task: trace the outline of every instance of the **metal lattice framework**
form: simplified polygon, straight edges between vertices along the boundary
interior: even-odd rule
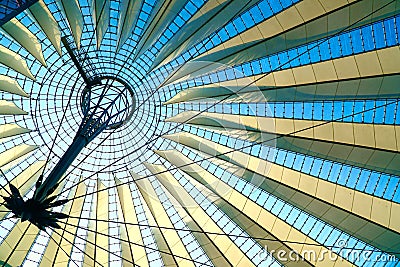
[[[11,208],[0,200],[0,265],[9,266],[312,266],[400,266],[400,117],[399,113],[400,57],[400,1],[394,0],[157,0],[40,0],[10,15],[5,11],[6,1],[0,1],[1,26],[0,33],[0,195],[7,197],[19,194],[26,200],[35,197],[35,189],[47,183],[52,189],[42,200],[51,198],[60,205],[47,205],[49,212],[68,215],[58,220],[59,228],[51,223],[40,229],[23,214],[15,218]],[[82,136],[80,145],[76,145],[77,136]],[[49,177],[58,177],[51,184]]]

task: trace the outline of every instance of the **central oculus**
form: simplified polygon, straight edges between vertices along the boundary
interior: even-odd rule
[[[109,77],[103,77],[98,84],[91,86],[86,86],[82,92],[81,99],[81,109],[84,117],[91,116],[90,120],[97,121],[100,119],[102,121],[109,120],[105,129],[115,129],[120,127],[127,123],[131,119],[136,107],[136,100],[132,89],[129,84],[119,78]]]

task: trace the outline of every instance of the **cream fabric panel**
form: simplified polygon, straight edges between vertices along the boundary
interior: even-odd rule
[[[184,26],[162,47],[152,65],[152,69],[156,68],[170,61],[197,43],[206,36],[208,36],[219,29],[220,25],[225,23],[251,6],[258,2],[258,0],[211,0],[213,1],[208,1],[202,6],[198,12],[194,14]]]
[[[236,135],[238,130],[243,135],[238,138],[245,139],[254,138],[256,134],[259,139],[253,140],[259,142],[265,142],[271,145],[288,150],[323,158],[391,174],[400,175],[398,165],[400,161],[400,141],[399,137],[400,126],[359,123],[320,121],[278,118],[212,113],[207,112],[200,114],[195,111],[187,111],[179,114],[165,121],[204,126],[213,130],[218,128],[228,135]]]
[[[29,96],[20,86],[17,81],[9,77],[4,75],[0,75],[0,90],[6,92],[10,92],[8,93],[19,95],[25,97],[29,97]]]
[[[56,230],[55,229],[56,233],[52,233],[49,242],[43,255],[43,259],[40,266],[49,266],[48,263],[52,266],[66,266],[71,259],[67,256],[71,254],[73,246],[71,243],[74,243],[75,236],[77,229],[75,226],[67,225],[63,223],[59,223],[62,229]],[[63,207],[61,212],[73,216],[79,217],[83,208],[84,198],[75,199],[71,202],[66,203]],[[72,198],[78,195],[85,194],[86,192],[86,188],[85,184],[81,183],[77,187],[73,187],[68,194],[68,198]],[[79,224],[79,220],[74,218],[69,218],[64,221],[77,226]],[[64,186],[59,186],[55,192],[54,195],[60,194]]]
[[[230,153],[232,149],[188,133],[180,133],[166,136],[166,138],[193,148],[210,155],[217,155],[223,153],[229,153],[218,158],[260,175],[279,184],[271,188],[270,193],[276,194],[290,203],[343,230],[385,251],[397,251],[400,247],[400,241],[400,224],[399,220],[400,204],[386,200],[370,195],[299,172],[238,151]],[[370,207],[369,212],[366,207]]]
[[[16,53],[1,45],[0,46],[0,63],[16,71],[29,78],[33,80],[35,80],[34,76],[33,76],[28,67],[25,60],[19,55]]]
[[[9,149],[4,151],[5,152],[0,153],[0,167],[4,167],[5,165],[10,163],[17,159],[18,159],[31,152],[38,148],[38,146],[34,146],[25,144],[21,144]]]
[[[46,66],[45,60],[43,56],[41,45],[35,35],[32,33],[20,22],[14,18],[1,26],[4,31],[8,34],[23,47],[31,54],[44,66]]]
[[[130,243],[121,241],[122,251],[122,257],[128,259],[132,262],[141,266],[149,266],[142,236],[140,229],[138,225],[138,220],[136,211],[129,185],[121,185],[121,181],[114,177],[116,183],[120,206],[123,214],[119,214],[120,221],[130,224],[126,224],[120,223],[120,229],[121,239],[128,240],[132,243]],[[131,266],[132,263],[122,260],[124,266]]]
[[[88,223],[88,227],[86,227],[92,231],[87,231],[87,235],[86,240],[84,251],[83,266],[89,267],[98,266],[98,263],[95,263],[94,258],[95,260],[95,234],[93,229],[95,229],[96,225],[96,206],[97,208],[96,201],[96,194],[93,198],[89,217],[90,219]]]
[[[241,102],[256,103],[288,101],[319,101],[323,100],[328,101],[358,99],[356,100],[369,99],[377,99],[397,98],[400,94],[397,89],[400,82],[400,75],[395,75],[368,77],[361,78],[341,79],[334,81],[304,83],[298,82],[286,86],[262,85],[245,88],[236,84],[235,81],[218,83],[204,86],[192,87],[184,90],[178,93],[163,104],[169,104],[193,101],[211,101],[210,98],[216,101],[223,100],[226,102]],[[250,82],[242,80],[248,84]]]
[[[165,120],[168,122],[185,123],[197,125],[212,126],[220,126],[229,129],[233,129],[254,131],[299,137],[356,146],[360,146],[396,152],[400,152],[400,142],[395,134],[400,132],[400,126],[392,125],[381,125],[375,124],[329,121],[306,120],[283,118],[275,118],[255,116],[216,113],[191,111],[186,111]]]
[[[8,258],[7,263],[13,266],[20,266],[25,258],[27,253],[35,239],[39,231],[39,229],[28,221],[22,222],[24,223],[19,222],[17,223],[3,242],[0,247],[0,257],[4,262]]]
[[[93,198],[91,206],[90,217],[84,251],[83,266],[91,267],[96,266],[108,266],[108,252],[109,248],[108,225],[108,214],[109,210],[108,191],[106,190],[99,192],[98,191],[105,188],[104,184],[97,178],[96,193]],[[102,233],[102,234],[95,233],[97,232]]]
[[[169,267],[177,266],[177,264],[173,255],[159,227],[151,227],[150,230],[151,228],[152,235],[157,245],[157,249],[159,252],[164,266]],[[143,204],[142,206],[149,224],[153,226],[157,226],[157,223],[150,210],[146,204],[142,202]]]
[[[95,257],[96,261],[104,266],[107,266],[109,262],[109,255],[108,250],[109,246],[109,242],[108,231],[109,226],[108,222],[109,218],[109,197],[108,192],[105,188],[104,184],[99,180],[97,182],[97,190],[104,190],[96,193],[97,198],[96,205],[96,218],[98,219],[95,223],[95,231],[98,233],[95,233],[95,242],[96,246],[95,250]]]
[[[254,222],[251,218],[253,214],[244,214],[222,199],[219,199],[213,202],[219,209],[227,215],[227,216],[250,236],[259,238],[260,239],[255,238],[254,241],[258,243],[262,248],[267,248],[269,252],[272,250],[278,251],[279,250],[285,250],[288,256],[290,252],[290,248]],[[190,228],[196,231],[203,231],[203,229],[196,223],[179,203],[174,203],[175,208],[188,226]],[[156,153],[170,161],[170,163],[175,165],[176,160],[180,160],[180,153],[174,150],[175,151],[156,151]],[[208,253],[207,247],[203,248],[209,257],[213,262],[215,266],[221,266],[230,265],[226,263],[220,261],[225,259],[228,263],[230,261],[224,257],[218,256],[217,259],[212,258],[218,255],[218,254],[212,250]],[[214,237],[217,235],[208,235],[194,232],[192,233],[199,242],[206,242],[206,244],[216,246],[212,241],[209,236]],[[289,260],[280,262],[286,266],[312,266],[308,261],[294,262]],[[202,186],[201,191],[206,195],[214,196],[216,194]],[[202,176],[203,172],[197,173],[187,173],[189,176],[198,175]],[[192,179],[191,183],[198,183],[197,181]],[[171,156],[176,158],[170,160]],[[179,169],[183,171],[183,167]],[[170,199],[174,197],[171,195]],[[218,265],[220,264],[226,264],[224,265]]]
[[[179,93],[168,102],[177,102],[190,100],[190,97],[213,97],[208,90],[213,90],[217,85],[223,88],[216,90],[214,89],[214,93],[223,95],[224,93],[231,92],[247,93],[249,91],[254,91],[257,87],[266,90],[278,87],[287,87],[305,85],[312,85],[318,83],[335,82],[353,79],[367,78],[377,76],[400,74],[400,66],[394,63],[400,60],[400,46],[395,46],[378,50],[350,56],[320,62],[279,71],[274,71],[268,74],[261,74],[240,79],[222,82],[202,87],[186,89],[185,91]],[[387,78],[386,82],[392,82],[386,86],[388,91],[379,91],[379,86],[369,92],[364,92],[372,96],[382,94],[392,94],[399,95],[395,88],[389,86],[396,85],[393,80]],[[339,93],[349,95],[358,95],[357,86],[349,91],[339,91]],[[335,90],[321,95],[325,98],[338,93]],[[205,93],[195,91],[204,88]],[[251,82],[252,86],[244,87],[250,84]],[[218,92],[221,90],[222,94]]]
[[[224,233],[219,227],[196,202],[176,180],[170,172],[166,172],[166,168],[162,165],[155,165],[146,163],[146,167],[153,173],[168,191],[180,205],[186,208],[186,210],[202,229],[206,232]],[[233,266],[244,266],[248,267],[254,265],[240,249],[236,245],[230,238],[224,235],[212,236],[214,235],[208,235],[209,237],[225,256]],[[137,182],[144,181],[145,180],[141,180]],[[158,174],[160,172],[164,173]]]
[[[336,34],[344,29],[349,30],[378,20],[399,13],[399,8],[398,1],[386,0],[340,1],[334,1],[304,0],[252,28],[208,51],[206,55],[197,57],[194,61],[202,61],[217,62],[229,65],[235,65],[268,55],[289,49]],[[201,68],[194,68],[189,64],[182,68],[171,78],[170,82],[178,79]],[[392,1],[392,3],[373,15],[365,18],[365,14],[369,14],[381,8]],[[355,2],[350,5],[349,2]],[[326,13],[334,10],[332,13]]]
[[[0,100],[0,115],[27,115],[28,113],[18,107],[12,102],[11,102],[4,100]]]
[[[155,191],[150,182],[146,179],[136,180],[136,183],[148,207],[151,212],[152,216],[156,220],[157,226],[163,227],[174,228],[174,226],[171,221],[169,217],[157,196]],[[178,266],[194,266],[194,262],[182,258],[191,259],[191,258],[186,248],[177,232],[174,230],[159,229],[163,239],[165,240],[165,244],[168,248],[167,252],[180,257],[174,257],[175,263]],[[151,171],[151,165],[145,164],[146,168]],[[160,250],[163,248],[159,248]]]
[[[55,48],[59,55],[61,55],[61,34],[56,21],[50,11],[42,0],[40,0],[31,6],[30,6],[29,10],[32,16],[36,21],[39,25],[49,40]]]
[[[277,169],[275,166],[271,168],[271,173],[275,171],[282,175],[283,182],[280,182],[275,179],[268,179],[264,176],[245,169],[237,165],[218,159],[212,159],[210,160],[227,171],[236,175],[277,196],[283,200],[294,205],[344,231],[374,246],[390,252],[400,247],[397,241],[400,230],[399,209],[398,205],[389,204],[390,202],[375,198],[376,205],[381,205],[385,208],[375,208],[375,212],[381,211],[387,215],[380,214],[384,220],[389,220],[394,229],[395,233],[379,226],[368,222],[357,216],[348,214],[343,208],[349,210],[352,206],[362,214],[368,217],[371,213],[372,199],[366,194],[343,187],[335,192],[336,198],[336,203],[340,203],[339,208],[329,208],[326,204],[317,201],[311,197],[289,188],[286,181],[294,172],[294,176],[300,176],[301,189],[308,187],[315,188],[315,183],[309,179],[305,179],[303,175],[286,168]],[[387,208],[391,206],[394,211],[392,215],[388,219],[387,212]],[[392,244],[390,249],[387,244]],[[320,188],[324,188],[323,184]],[[329,190],[333,189],[328,187]]]
[[[83,27],[84,23],[78,0],[57,0],[61,9],[64,13],[67,19],[75,41],[77,48],[80,49],[81,35],[82,35]]]
[[[153,9],[151,14],[148,20],[147,25],[137,45],[137,51],[135,55],[135,59],[143,54],[162,34],[169,24],[186,4],[186,1],[164,0],[166,1],[159,1]]]
[[[97,48],[99,49],[103,38],[108,28],[110,17],[110,0],[92,0],[91,4],[93,21],[95,26],[96,36]]]
[[[201,233],[203,230],[191,216],[186,212],[185,208],[181,206],[178,202],[174,203],[174,207],[188,228],[192,231],[191,233],[214,265],[215,266],[231,266],[230,262],[225,256],[213,242],[209,235]],[[167,191],[165,191],[167,196],[170,200],[175,198]]]
[[[60,249],[54,261],[54,266],[65,266],[71,260],[69,256],[71,255],[74,243],[76,238],[76,234],[78,229],[79,219],[73,218],[68,218],[67,223],[71,225],[64,225],[65,227],[63,233],[63,238],[59,244],[62,249],[68,253],[66,254]],[[80,216],[82,211],[85,198],[78,198],[73,200],[71,207],[69,211],[64,213],[69,214],[75,218]],[[84,183],[80,183],[77,188],[75,196],[80,196],[85,194],[87,189],[86,185]],[[59,230],[56,231],[60,232]]]
[[[218,197],[214,201],[218,207],[227,212],[226,214],[233,220],[238,222],[245,230],[250,231],[250,236],[263,237],[271,238],[277,241],[281,241],[304,242],[308,244],[303,246],[298,244],[279,242],[268,242],[265,244],[270,249],[290,251],[298,251],[300,255],[304,255],[303,250],[309,251],[310,249],[315,252],[318,258],[322,259],[321,255],[329,250],[317,242],[311,239],[306,235],[297,230],[285,222],[276,217],[275,224],[280,225],[282,229],[275,227],[271,227],[270,223],[265,224],[262,218],[259,217],[264,209],[256,203],[232,188],[217,177],[210,173],[176,150],[169,150],[167,151],[160,151],[159,154],[199,183],[211,190]],[[311,262],[305,262],[301,261],[297,262],[281,262],[286,266],[324,266],[332,261],[328,258],[320,261],[311,259],[305,259]],[[261,226],[264,231],[254,232],[251,229],[255,226]],[[342,261],[343,265],[339,264],[334,266],[351,266],[352,264],[346,261]],[[272,213],[267,212],[269,217],[274,216]],[[280,232],[284,228],[286,232]],[[265,232],[270,233],[269,235],[265,235]],[[248,220],[248,216],[253,220]],[[345,259],[341,258],[338,262]]]
[[[5,138],[15,136],[20,134],[29,133],[30,131],[29,129],[23,128],[19,126],[16,124],[2,124],[4,125],[0,125],[0,142],[2,138]]]
[[[0,257],[3,261],[9,257],[8,262],[11,266],[19,266],[25,258],[27,253],[35,239],[39,231],[39,230],[36,226],[32,225],[28,221],[22,222],[18,220],[13,229],[8,234],[5,240],[0,244]],[[23,197],[33,185],[40,174],[45,162],[44,161],[40,161],[33,164],[13,179],[11,183],[18,188]],[[1,211],[9,211],[4,206],[0,206],[0,220],[4,218],[8,214]],[[3,188],[0,192],[0,195],[9,195]],[[14,251],[11,256],[12,249]]]
[[[120,3],[120,15],[118,25],[117,49],[118,51],[132,33],[137,21],[139,15],[140,9],[143,3],[143,0],[125,0]]]

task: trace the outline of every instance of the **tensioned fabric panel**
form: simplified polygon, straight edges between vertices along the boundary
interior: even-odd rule
[[[202,233],[203,231],[202,227],[192,218],[186,210],[186,208],[182,206],[177,201],[173,203],[174,208],[182,219],[186,225],[191,231],[192,234],[195,238],[208,257],[215,266],[232,266],[232,265],[216,244],[215,244],[210,237],[213,237],[213,235],[209,235]],[[174,198],[168,191],[164,191],[170,201],[174,199]]]
[[[245,231],[247,230],[250,236],[259,237],[268,237],[279,242],[266,242],[269,250],[275,250],[283,249],[287,251],[296,251],[301,255],[306,255],[302,251],[314,251],[320,260],[312,259],[304,259],[312,266],[324,266],[332,261],[328,259],[323,259],[320,255],[327,252],[327,248],[325,248],[320,244],[278,218],[270,220],[274,215],[267,212],[259,205],[238,192],[204,169],[182,154],[173,149],[168,151],[158,151],[159,154],[181,170],[201,184],[214,192],[219,198],[215,200],[215,204],[233,220],[243,227]],[[167,178],[167,184],[165,180],[160,180],[163,185],[171,190],[176,190],[176,197],[184,193],[180,190],[174,188],[181,188],[176,180]],[[306,266],[305,262],[300,261],[294,262],[286,261],[282,263],[286,266]],[[339,260],[334,266],[354,266],[346,261]],[[254,230],[254,225],[261,227],[261,231]],[[247,213],[249,217],[243,215]],[[270,233],[265,236],[265,232]],[[289,240],[293,242],[283,242]],[[286,245],[286,248],[282,247]]]
[[[61,34],[56,21],[50,11],[42,0],[40,0],[31,6],[29,10],[32,16],[36,21],[44,32],[49,40],[55,48],[59,55],[61,55]]]
[[[221,128],[229,135],[229,130],[237,130],[242,133],[242,138],[246,138],[246,133],[254,139],[257,135],[260,142],[274,142],[277,147],[322,158],[353,165],[358,167],[381,171],[390,174],[399,175],[398,165],[400,161],[400,157],[398,153],[400,149],[400,141],[398,137],[400,133],[400,127],[391,125],[384,125],[361,123],[339,122],[331,122],[312,120],[289,119],[283,118],[274,118],[212,113],[205,112],[199,115],[198,112],[191,111],[178,114],[174,117],[166,119],[167,121],[197,125],[208,127]]]
[[[149,17],[149,22],[137,45],[136,49],[135,58],[140,56],[159,38],[163,31],[167,26],[171,19],[175,17],[184,6],[185,6],[186,2],[184,1],[164,0],[166,1],[158,1],[150,18]]]
[[[285,253],[290,253],[290,249],[280,240],[273,236],[258,225],[252,222],[250,218],[240,212],[239,212],[228,203],[220,199],[213,202],[222,211],[229,216],[231,220],[252,237],[256,237],[255,240],[261,246],[268,249],[268,251],[275,250],[275,251],[282,250],[287,252]],[[202,232],[202,226],[200,225],[186,212],[187,208],[183,206],[177,201],[175,201],[174,206],[185,222],[189,227],[198,226],[193,228],[194,231]],[[216,232],[213,232],[205,234],[194,232],[195,237],[199,241],[206,239],[208,246],[212,245],[217,248],[219,247],[224,248],[217,236]],[[217,259],[212,258],[219,255],[212,250],[208,253],[206,249],[205,250],[208,256],[216,266],[220,266],[231,265],[229,260],[224,253],[222,254],[224,261],[221,263],[221,256],[218,256]],[[295,262],[289,260],[281,263],[287,266],[312,266],[307,260]],[[175,156],[175,151],[155,151],[159,154],[166,157]],[[206,188],[202,187],[201,189],[203,194],[207,196],[214,195],[213,193]],[[182,197],[179,193],[179,190],[171,189],[177,191],[176,196],[178,200]],[[169,199],[176,200],[171,194],[167,190],[167,195],[169,195]],[[224,231],[220,230],[219,235],[224,235]],[[166,172],[164,176],[168,176],[170,172]],[[188,202],[184,198],[181,202]],[[301,259],[300,255],[296,254],[295,254]],[[200,219],[199,222],[203,222]]]
[[[78,1],[79,0],[57,0],[57,3],[58,1],[60,7],[66,16],[67,19],[71,30],[74,37],[75,43],[78,49],[80,49],[81,39],[83,28],[84,23],[83,18]]]
[[[25,60],[19,55],[16,53],[5,47],[1,45],[0,46],[0,63],[5,65],[29,78],[33,80],[35,80],[34,76],[33,76],[28,67]]]
[[[16,94],[25,97],[29,97],[29,96],[21,87],[18,83],[18,82],[13,79],[9,77],[4,75],[0,75],[0,90],[6,92],[8,92],[12,94]]]
[[[148,180],[143,179],[141,180],[137,180],[136,182],[145,202],[157,224],[157,226],[161,227],[174,228],[174,227],[168,215],[160,202],[156,197],[157,195],[152,185]],[[161,235],[160,239],[164,241],[158,241],[161,246],[162,242],[167,247],[166,251],[176,256],[173,257],[176,266],[195,266],[193,262],[190,260],[191,258],[177,231],[171,230],[159,229]],[[151,168],[150,164],[145,166],[148,168]]]
[[[92,8],[94,27],[95,25],[96,36],[97,48],[99,48],[109,24],[110,14],[110,0],[92,0],[91,3],[91,8]]]
[[[218,233],[223,233],[222,229],[211,219],[187,192],[174,186],[174,190],[172,190],[163,180],[170,182],[170,178],[174,179],[171,173],[167,172],[166,168],[161,165],[150,164],[146,164],[149,171],[154,174],[179,204],[186,209],[186,210],[205,232]],[[226,257],[233,266],[255,266],[251,261],[230,238],[224,235],[213,236],[209,234],[209,237]],[[144,179],[136,182],[146,181]]]
[[[97,196],[96,205],[96,211],[95,232],[96,232],[95,237],[95,261],[102,265],[105,266],[109,263],[109,252],[108,254],[109,240],[108,236],[109,224],[108,222],[109,218],[109,192],[105,190],[105,186],[99,179],[97,182],[97,191],[96,198]]]
[[[274,182],[266,184],[269,192],[274,194],[293,205],[331,224],[384,251],[397,251],[400,246],[400,235],[399,220],[400,204],[377,197],[303,173],[241,152],[188,133],[179,133],[164,137],[169,139],[226,161],[239,167],[258,174]]]
[[[263,74],[252,76],[248,76],[230,81],[223,81],[215,84],[219,86],[211,85],[191,88],[179,93],[165,103],[167,104],[190,100],[191,95],[196,98],[207,97],[217,97],[228,93],[233,94],[237,92],[242,93],[247,93],[247,91],[254,91],[257,87],[261,90],[268,90],[271,88],[282,87],[301,86],[324,82],[345,81],[353,79],[374,77],[378,76],[400,74],[400,67],[395,62],[400,59],[400,48],[397,46],[377,50],[350,56],[325,61],[278,71],[273,71],[267,75]],[[388,91],[380,91],[378,87],[368,92],[366,87],[359,92],[355,91],[357,87],[345,92],[341,91],[329,91],[316,97],[327,97],[328,100],[337,94],[346,94],[349,99],[352,95],[356,100],[358,94],[369,94],[370,98],[384,94],[398,95],[395,87],[389,87],[396,84],[392,83],[386,87]],[[242,101],[250,101],[251,99],[244,98]],[[276,98],[272,97],[270,101],[276,101]]]
[[[28,113],[18,107],[12,102],[11,102],[4,100],[0,100],[0,115],[24,115],[28,114]]]
[[[2,29],[20,44],[40,62],[44,66],[46,66],[46,63],[44,59],[41,46],[36,36],[32,33],[20,22],[14,18],[2,25]]]
[[[138,18],[140,9],[144,1],[142,0],[126,0],[119,4],[122,6],[120,7],[121,11],[118,23],[118,30],[117,47],[118,51],[121,47],[129,37],[133,30]]]
[[[2,124],[4,125],[0,125],[0,139],[14,136],[30,132],[30,130],[19,126],[20,125],[14,124]]]
[[[219,28],[223,21],[228,21],[251,6],[258,2],[258,0],[245,0],[247,1],[239,0],[209,0],[201,8],[183,27],[177,34],[172,37],[171,40],[164,45],[156,56],[156,58],[152,64],[152,69],[156,68],[168,62],[185,51],[189,48],[194,45],[202,38],[211,34]]]
[[[377,4],[377,0],[355,1],[330,1],[304,0],[250,29],[214,48],[206,52],[206,55],[195,58],[195,61],[217,62],[229,65],[237,65],[260,57],[260,55],[265,56],[321,39],[328,35],[331,36],[344,30],[349,30],[378,20],[388,16],[397,14],[398,10],[397,1],[386,0]],[[185,76],[190,73],[201,73],[202,70],[195,68],[189,64],[179,69],[168,81],[171,82]],[[365,17],[365,10],[380,10],[371,17]]]
[[[161,230],[158,226],[156,221],[151,212],[148,206],[144,202],[143,207],[145,214],[150,226],[154,226],[150,228],[154,239],[157,246],[157,249],[160,254],[161,259],[164,266],[177,266],[176,260],[165,239]],[[141,195],[142,197],[143,199],[143,195]]]
[[[72,250],[76,233],[78,228],[79,219],[73,218],[67,218],[66,222],[59,223],[62,229],[54,229],[54,231],[51,235],[49,242],[43,256],[40,266],[64,266],[71,261],[70,257]],[[71,216],[77,216],[79,217],[82,211],[84,200],[84,198],[78,198],[64,205],[61,212],[65,214],[71,214]],[[86,185],[84,183],[80,183],[77,187],[71,189],[68,197],[72,197],[85,194],[87,189]],[[62,190],[63,186],[59,186],[56,191],[56,195]]]
[[[16,160],[33,151],[39,147],[34,145],[21,144],[7,150],[1,153],[0,154],[0,168],[3,168],[5,165],[10,163]]]
[[[123,266],[130,266],[133,264],[128,261],[130,261],[140,266],[149,266],[149,264],[143,241],[142,234],[138,225],[137,211],[136,211],[129,185],[121,185],[122,182],[118,179],[114,178],[116,185],[118,185],[117,190],[119,201],[119,207],[121,211],[119,215],[119,222],[121,222],[119,226],[120,230],[120,235],[122,240],[128,240],[129,242],[121,241],[121,245],[123,261]]]

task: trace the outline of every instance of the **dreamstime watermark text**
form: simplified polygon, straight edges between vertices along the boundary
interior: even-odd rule
[[[300,252],[293,250],[282,249],[270,250],[265,245],[265,250],[258,253],[258,256],[261,262],[266,260],[271,256],[281,262],[302,261],[314,262],[331,261],[340,261],[347,260],[351,262],[361,261],[362,262],[388,262],[397,260],[395,255],[373,253],[373,250],[368,250],[354,249],[348,248],[347,240],[338,240],[333,247],[337,249],[333,250],[335,251],[325,248],[321,250],[316,247],[316,249],[304,249]],[[269,251],[269,254],[266,252]]]

